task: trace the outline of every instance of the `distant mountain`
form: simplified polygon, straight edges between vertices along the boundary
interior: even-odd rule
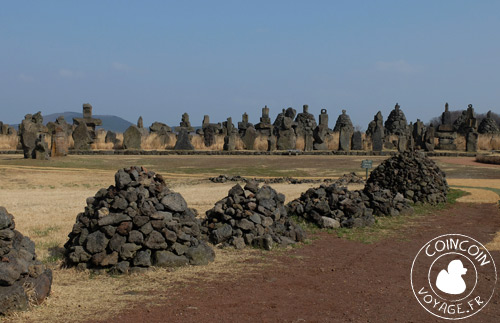
[[[115,132],[119,132],[123,133],[130,126],[134,124],[124,119],[117,116],[109,115],[93,115],[94,118],[101,119],[103,124],[97,128],[101,128]],[[62,113],[56,113],[48,115],[43,115],[43,120],[45,124],[49,122],[54,122],[59,116],[63,116],[68,123],[73,124],[73,118],[81,118],[83,117],[82,113],[70,112],[64,112]]]

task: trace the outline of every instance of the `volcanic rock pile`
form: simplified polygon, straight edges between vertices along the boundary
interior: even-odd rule
[[[305,233],[302,228],[294,224],[289,218],[284,206],[285,196],[268,186],[259,187],[258,182],[249,182],[243,188],[238,184],[229,190],[228,196],[217,202],[213,208],[206,212],[207,216],[203,223],[204,229],[212,243],[219,244],[223,247],[230,246],[240,249],[250,245],[268,250],[272,249],[274,245],[285,246],[305,239]]]
[[[336,180],[335,180],[334,184],[340,185],[341,186],[345,186],[351,184],[365,184],[365,180],[361,177],[356,174],[355,172],[350,172],[352,173],[342,175],[341,177]]]
[[[14,310],[26,310],[32,301],[37,304],[41,303],[50,293],[52,281],[52,273],[50,269],[46,269],[44,265],[36,259],[35,248],[35,243],[23,235],[15,229],[14,217],[4,208],[0,206],[0,314],[5,314]]]
[[[445,203],[447,194],[448,186],[445,175],[434,162],[422,153],[414,152],[405,152],[390,158],[384,161],[375,169],[371,173],[367,183],[366,192],[373,192],[385,189],[389,190],[394,194],[400,193],[406,198],[414,202],[431,203],[429,204]]]
[[[239,175],[237,175],[233,176],[229,175],[222,174],[216,177],[210,177],[209,180],[214,183],[225,183],[229,181],[246,181],[246,178],[243,177]]]
[[[385,123],[385,128],[389,134],[401,135],[405,135],[408,133],[407,122],[406,118],[398,103],[396,103],[395,108],[391,112],[388,117]]]
[[[390,189],[382,189],[372,184],[367,184],[363,191],[365,198],[365,204],[372,209],[375,216],[388,216],[409,215],[413,214],[412,201],[406,198],[400,193],[394,194]]]
[[[367,196],[361,191],[350,191],[345,187],[334,184],[328,186],[322,185],[316,188],[312,188],[301,194],[300,198],[291,201],[287,206],[288,214],[302,218],[309,222],[312,222],[323,228],[354,227],[360,227],[372,225],[374,223],[373,210],[366,206]]]
[[[340,185],[355,184],[364,184],[365,182],[362,178],[358,176],[354,173],[349,173],[351,174],[346,174],[336,180],[327,178],[323,179],[301,179],[289,177],[263,178],[251,178],[243,177],[239,175],[232,176],[228,175],[220,175],[216,177],[210,177],[209,180],[214,183],[239,182],[255,182],[269,184],[285,183],[290,184],[300,184],[323,183],[336,183]]]
[[[113,273],[139,272],[150,266],[173,267],[188,265],[203,265],[214,260],[215,255],[210,246],[203,241],[200,225],[194,210],[187,207],[187,203],[181,195],[168,189],[162,177],[141,167],[131,167],[117,171],[115,175],[115,186],[99,190],[94,197],[88,198],[85,212],[79,214],[68,241],[65,245],[67,264],[82,269],[88,268],[109,269]]]
[[[492,134],[499,133],[500,129],[497,123],[491,116],[491,111],[488,111],[487,115],[481,122],[478,128],[478,132],[482,134]]]

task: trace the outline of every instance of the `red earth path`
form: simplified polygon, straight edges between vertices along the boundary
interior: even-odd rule
[[[493,204],[464,204],[458,203],[451,208],[416,220],[414,225],[401,229],[395,237],[368,244],[339,238],[334,234],[320,233],[311,245],[275,254],[272,264],[249,272],[239,273],[234,277],[228,277],[222,274],[218,279],[204,282],[194,281],[190,284],[169,291],[167,300],[162,304],[134,303],[117,317],[108,319],[102,322],[325,322],[446,322],[426,312],[417,301],[412,291],[410,281],[410,271],[413,259],[419,250],[426,242],[439,235],[451,233],[461,233],[472,237],[484,244],[492,240],[495,232],[500,230],[500,217],[498,206]],[[460,322],[500,322],[500,299],[498,286],[489,304],[477,314]],[[500,265],[500,252],[494,251],[492,255],[497,265]],[[257,261],[270,262],[269,258]]]

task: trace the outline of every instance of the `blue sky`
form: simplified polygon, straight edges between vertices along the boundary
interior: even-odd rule
[[[245,110],[256,124],[264,104],[269,106],[273,117],[289,105],[301,112],[303,104],[308,104],[310,112],[317,116],[323,107],[329,111],[331,128],[342,109],[346,109],[354,124],[365,128],[379,109],[386,118],[397,101],[410,121],[427,120],[443,112],[446,100],[452,110],[465,108],[472,102],[477,112],[495,111],[500,114],[500,1],[215,1],[48,1],[2,1],[0,13],[0,121],[18,124],[26,114],[41,110],[43,114],[67,111],[80,111],[83,103],[92,103],[95,114],[115,114],[133,122],[142,114],[146,126],[157,120],[174,126],[179,124],[183,112],[189,112],[192,125],[200,125],[204,114],[209,114],[212,122],[224,121],[230,115],[236,124]]]

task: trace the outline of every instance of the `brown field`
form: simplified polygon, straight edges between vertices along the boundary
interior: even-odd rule
[[[289,251],[264,252],[250,248],[243,251],[217,250],[217,260],[208,266],[186,268],[175,270],[157,269],[140,276],[126,277],[96,276],[86,272],[77,272],[72,269],[61,269],[61,249],[74,223],[77,214],[83,210],[86,198],[94,195],[99,188],[114,184],[114,173],[118,168],[134,165],[141,165],[165,176],[171,188],[183,195],[190,206],[196,209],[201,217],[218,200],[225,196],[228,190],[235,183],[215,184],[208,181],[208,177],[224,174],[258,177],[335,178],[352,171],[365,175],[359,166],[363,157],[323,156],[86,156],[70,156],[49,161],[24,160],[20,155],[2,155],[0,159],[0,204],[15,216],[16,228],[35,242],[38,257],[55,271],[52,296],[43,304],[35,307],[30,312],[18,313],[8,316],[6,321],[41,322],[92,321],[98,319],[111,318],[138,301],[160,304],[189,282],[198,281],[205,282],[225,276],[232,277],[243,272],[255,272],[273,265],[276,257]],[[499,166],[474,163],[468,158],[441,158],[435,160],[448,175],[448,181],[451,187],[469,191],[470,195],[462,197],[459,201],[466,203],[497,203],[500,199],[500,170]],[[285,194],[288,201],[298,197],[300,193],[318,184],[304,184],[298,185],[274,184],[274,189]],[[487,246],[491,250],[500,250],[500,232]],[[374,167],[382,161],[384,157],[368,157],[374,161]]]

